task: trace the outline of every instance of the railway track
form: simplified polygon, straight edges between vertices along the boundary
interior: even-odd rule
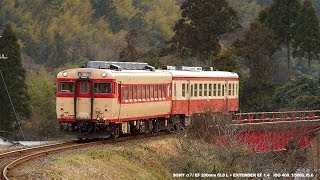
[[[102,140],[89,142],[80,143],[76,141],[67,142],[41,146],[11,151],[0,154],[0,167],[2,171],[1,179],[7,180],[15,176],[10,173],[15,167],[25,162],[35,159],[53,154],[70,150],[79,149],[91,146],[113,143],[122,142],[130,140],[150,137],[154,137],[169,134],[168,132],[158,132],[160,133],[147,134],[143,134],[135,136],[128,136],[122,137],[115,139]]]
[[[10,169],[19,164],[18,158],[19,159],[20,159],[26,156],[37,153],[42,152],[44,152],[51,149],[56,148],[62,147],[69,146],[77,143],[74,141],[70,141],[72,142],[68,142],[53,144],[40,146],[15,150],[10,151],[6,152],[0,154],[0,167],[2,171],[1,172],[1,179],[8,179],[8,173]]]

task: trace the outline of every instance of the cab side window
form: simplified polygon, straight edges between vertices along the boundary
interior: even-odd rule
[[[110,83],[94,83],[94,93],[98,93],[111,94],[112,92],[112,84]]]
[[[73,93],[74,91],[74,83],[72,82],[60,82],[58,85],[58,92],[67,93]]]

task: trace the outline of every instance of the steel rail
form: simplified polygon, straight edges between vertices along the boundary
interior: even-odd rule
[[[45,145],[32,147],[28,148],[21,149],[9,151],[7,152],[0,153],[0,159],[9,158],[7,157],[14,156],[21,156],[25,154],[29,154],[34,151],[43,151],[43,150],[52,148],[57,147],[65,146],[69,145],[74,144],[77,142],[75,141],[68,141],[70,142],[66,142],[51,144]],[[0,179],[6,179],[3,174],[1,172]],[[1,165],[1,169],[2,168],[5,166]],[[4,170],[3,168],[2,170]]]
[[[36,150],[40,150],[44,149],[49,148],[60,146],[62,146],[70,144],[74,144],[76,142],[74,141],[70,141],[72,142],[67,142],[51,144],[46,145],[38,146],[27,148],[26,148],[15,150],[10,151],[6,152],[0,153],[0,159],[13,155],[19,153],[19,154],[26,153]]]
[[[3,169],[2,176],[5,180],[9,180],[8,174],[10,169],[11,170],[16,166],[22,163],[36,158],[41,157],[58,152],[63,151],[69,150],[82,148],[94,145],[108,144],[113,143],[122,142],[130,140],[138,139],[143,138],[160,136],[170,134],[167,132],[160,132],[158,133],[146,134],[142,134],[135,136],[126,136],[114,139],[103,140],[99,141],[91,142],[80,144],[73,144],[67,145],[67,143],[63,144],[63,143],[59,144],[58,143],[59,147],[52,146],[51,150],[50,147],[46,150],[41,151],[31,154],[26,155],[11,162]],[[29,149],[38,150],[37,148],[27,148]],[[17,150],[16,153],[20,152],[21,151]],[[2,153],[5,154],[7,153]]]
[[[42,151],[27,155],[13,161],[6,166],[3,171],[3,177],[5,180],[9,180],[8,175],[9,170],[20,164],[29,160],[44,156],[48,155],[52,153],[61,151],[65,150],[78,149],[76,148],[86,147],[90,145],[93,145],[103,143],[100,141],[96,141],[98,142],[94,142],[82,144],[76,144],[59,147],[54,147],[54,148]]]

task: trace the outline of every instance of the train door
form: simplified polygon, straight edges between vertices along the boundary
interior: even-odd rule
[[[92,105],[93,107],[92,85],[91,81],[87,80],[80,80],[76,81],[76,87],[75,100],[74,107],[77,121],[78,120],[91,120],[92,118]]]
[[[225,97],[224,95],[225,99],[225,105],[226,109],[224,110],[229,111],[229,102],[230,104],[229,100],[230,102],[229,97],[230,99],[229,94],[229,86],[230,86],[228,82],[229,81],[225,81],[223,90],[224,92]]]
[[[117,84],[119,85],[117,86],[118,88],[119,89],[114,91],[119,93],[117,94],[118,98],[118,106],[116,106],[120,109],[117,109],[118,114],[117,117],[118,121],[121,117],[121,110],[124,99],[122,99],[126,96],[122,95],[126,92],[125,90],[127,87],[122,86],[122,82],[120,81],[119,80]]]
[[[177,93],[178,99],[183,100],[180,102],[184,102],[179,104],[180,113],[186,114],[189,115],[190,109],[189,110],[190,104],[190,97],[189,92],[190,82],[188,81],[184,81],[181,83],[179,83],[179,87],[178,90],[179,92]]]

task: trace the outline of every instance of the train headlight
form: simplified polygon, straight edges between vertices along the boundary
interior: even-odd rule
[[[102,77],[106,77],[106,73],[104,71],[102,74]]]
[[[100,114],[100,109],[99,108],[95,108],[97,109],[95,110],[97,114]]]
[[[68,73],[67,72],[63,72],[63,76],[66,77],[68,76]]]

